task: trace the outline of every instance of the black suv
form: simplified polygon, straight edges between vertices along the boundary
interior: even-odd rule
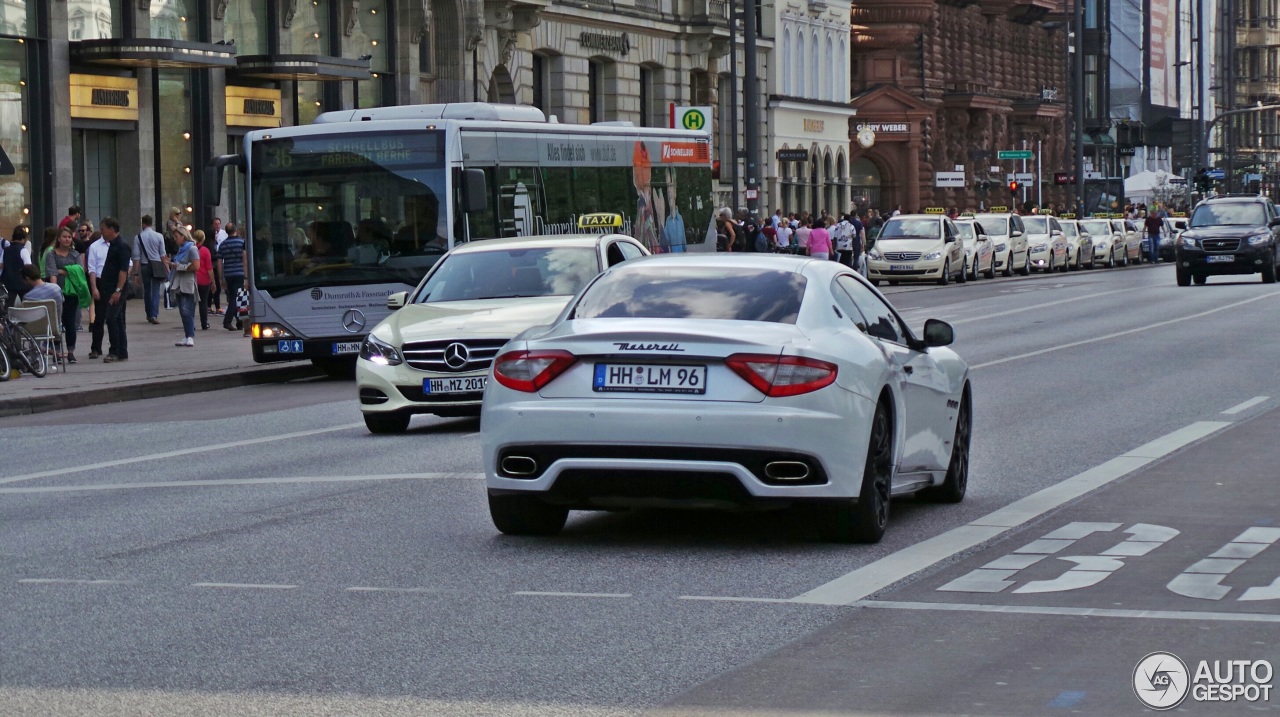
[[[1280,217],[1274,204],[1270,198],[1253,195],[1228,195],[1207,199],[1196,206],[1186,231],[1181,234],[1176,247],[1177,285],[1204,284],[1210,275],[1226,275],[1261,273],[1263,283],[1275,283],[1277,279],[1277,249],[1280,244]]]

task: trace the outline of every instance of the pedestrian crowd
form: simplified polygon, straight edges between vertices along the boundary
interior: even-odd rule
[[[87,313],[91,342],[88,357],[112,364],[129,359],[125,309],[130,298],[141,297],[147,322],[160,324],[162,308],[177,308],[184,336],[174,346],[194,347],[196,315],[203,331],[209,329],[209,315],[223,315],[223,328],[250,335],[241,315],[248,305],[245,286],[246,246],[235,225],[214,217],[208,233],[184,223],[179,208],[171,208],[160,232],[155,229],[152,216],[143,214],[133,238],[122,237],[122,224],[114,217],[102,217],[96,224],[83,216],[80,207],[72,205],[58,225],[45,229],[38,246],[34,246],[30,228],[18,225],[9,239],[0,238],[0,287],[10,302],[54,300],[65,341],[65,361],[76,364],[77,339]]]
[[[840,216],[834,216],[824,210],[816,215],[806,212],[787,212],[778,208],[766,221],[760,221],[744,212],[735,213],[725,207],[716,214],[717,251],[771,253],[808,256],[836,261],[865,273],[865,257],[885,220],[876,209],[858,208]]]

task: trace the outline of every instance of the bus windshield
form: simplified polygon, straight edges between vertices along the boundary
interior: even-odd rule
[[[446,217],[447,197],[442,130],[411,133],[350,133],[268,139],[254,142],[251,181],[254,220],[248,231],[253,260],[253,283],[257,288],[278,296],[319,286],[389,283],[416,284],[448,248]]]

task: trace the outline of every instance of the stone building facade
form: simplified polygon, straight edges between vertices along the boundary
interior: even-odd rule
[[[1007,173],[1035,172],[1035,162],[999,161],[998,151],[1029,149],[1039,154],[1040,176],[1028,184],[1027,201],[1042,196],[1044,205],[1068,202],[1069,188],[1053,184],[1054,173],[1070,172],[1066,35],[1061,0],[861,0],[852,7],[853,42],[852,79],[856,116],[850,122],[853,199],[875,206],[915,211],[928,207],[978,208],[1013,204],[1007,188]],[[939,173],[963,174],[963,187],[939,187]]]

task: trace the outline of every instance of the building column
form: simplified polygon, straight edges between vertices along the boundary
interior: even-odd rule
[[[921,144],[916,139],[908,144],[907,159],[907,175],[905,179],[906,197],[903,203],[904,212],[916,212],[921,210],[920,161]]]
[[[30,98],[35,102],[43,101],[51,121],[50,134],[43,140],[50,143],[53,166],[48,168],[52,176],[52,196],[45,199],[51,206],[43,209],[46,218],[55,222],[62,217],[65,210],[72,203],[74,178],[72,149],[73,143],[70,115],[70,92],[69,79],[71,72],[69,53],[67,3],[55,2],[47,6],[49,35],[48,46],[49,72],[44,85],[45,97]],[[33,207],[32,226],[39,226],[41,218],[35,214],[41,210]],[[33,185],[41,179],[32,176]],[[36,147],[31,147],[33,154],[39,151]]]

